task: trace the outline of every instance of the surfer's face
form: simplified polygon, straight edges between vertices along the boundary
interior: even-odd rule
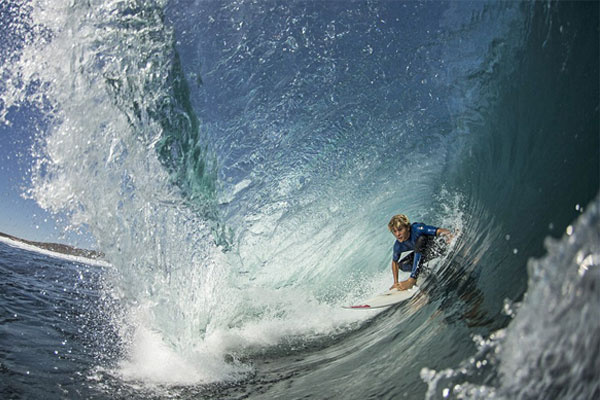
[[[402,227],[398,228],[394,228],[392,229],[392,233],[397,240],[401,242],[406,241],[409,237],[409,228],[407,227]]]

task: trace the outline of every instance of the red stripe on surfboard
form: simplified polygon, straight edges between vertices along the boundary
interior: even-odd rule
[[[351,306],[351,308],[369,308],[372,306],[368,305],[353,305],[355,306]]]

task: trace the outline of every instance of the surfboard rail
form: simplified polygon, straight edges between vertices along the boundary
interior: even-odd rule
[[[343,308],[350,309],[373,309],[389,307],[407,300],[413,297],[420,290],[418,286],[414,286],[413,288],[406,290],[393,289],[379,294],[355,305],[343,306]]]

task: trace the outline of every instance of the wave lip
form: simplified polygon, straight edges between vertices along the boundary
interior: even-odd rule
[[[514,320],[507,329],[507,339],[503,344],[500,356],[502,362],[499,370],[505,386],[501,392],[507,396],[517,398],[598,398],[600,394],[600,382],[597,377],[600,370],[600,326],[598,322],[600,275],[600,198],[596,198],[589,206],[587,211],[572,225],[567,228],[566,233],[561,240],[547,239],[545,244],[548,254],[541,259],[529,261],[529,290]]]

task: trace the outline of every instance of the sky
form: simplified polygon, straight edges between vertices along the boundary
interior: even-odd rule
[[[34,161],[32,154],[32,148],[36,136],[39,136],[39,123],[31,112],[24,108],[18,110],[11,110],[8,117],[11,125],[0,123],[0,232],[26,239],[35,241],[64,243],[86,248],[93,247],[89,235],[78,235],[74,233],[64,233],[60,224],[56,222],[61,216],[54,216],[39,207],[35,201],[25,197],[27,189],[31,187],[30,176],[30,171]]]
[[[30,240],[69,243],[74,244],[74,238],[62,237],[61,232],[54,222],[54,218],[38,206],[35,201],[22,197],[30,185],[29,172],[33,162],[31,154],[31,149],[38,129],[35,114],[25,107],[18,109],[10,109],[7,119],[11,122],[10,126],[0,120],[0,232]],[[21,46],[20,42],[27,33],[26,25],[20,23],[20,9],[18,3],[8,2],[0,2],[0,66],[9,59],[12,52]],[[5,107],[0,97],[0,111]],[[0,89],[4,86],[0,83]]]

